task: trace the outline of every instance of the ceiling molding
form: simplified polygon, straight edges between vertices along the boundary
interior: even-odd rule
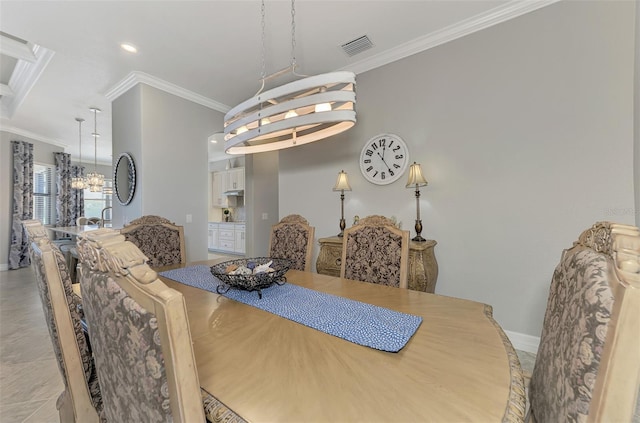
[[[2,117],[11,118],[22,103],[41,75],[51,60],[55,53],[53,51],[38,45],[33,45],[33,54],[36,60],[32,62],[25,60],[18,60],[9,80],[8,87],[14,92],[13,96],[1,96],[0,101],[2,104]],[[3,46],[2,54],[5,54],[4,45]]]
[[[143,83],[173,95],[177,96],[220,112],[225,113],[229,111],[231,107],[181,87],[172,83],[142,72],[133,71],[113,87],[105,93],[105,97],[112,102],[121,95],[139,83]]]
[[[12,57],[18,60],[22,60],[30,62],[36,62],[36,57],[31,49],[27,43],[18,41],[15,39],[2,34],[0,34],[1,48],[2,54]]]
[[[8,120],[3,119],[1,123],[1,129],[2,131],[21,136],[37,141],[65,148],[69,146],[69,144],[56,139],[45,137],[39,134],[28,131],[22,129],[8,124]]]
[[[344,67],[339,70],[348,70],[358,74],[386,65],[412,55],[432,48],[509,20],[555,3],[561,0],[513,0],[490,10],[413,40],[379,54]]]

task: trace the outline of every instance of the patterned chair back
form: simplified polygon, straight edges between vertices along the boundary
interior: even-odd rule
[[[373,215],[359,220],[358,223],[344,231],[342,256],[340,277],[363,281],[395,287],[404,288],[408,287],[409,232],[401,230],[395,226],[393,221],[383,216]]]
[[[149,260],[148,264],[152,267],[158,267],[186,263],[186,255],[184,234],[184,230],[183,226],[179,226],[162,217],[151,215],[147,215],[134,220],[119,231],[129,241],[136,245]]]
[[[80,299],[73,293],[71,280],[64,257],[58,248],[49,239],[43,225],[37,220],[26,220],[23,224],[28,234],[30,243],[30,254],[45,317],[61,374],[66,388],[57,402],[61,422],[99,422],[103,403],[90,349],[81,325]]]
[[[203,422],[205,418],[184,298],[181,293],[166,286],[146,263],[147,258],[133,243],[125,241],[125,237],[112,229],[100,229],[86,233],[78,242],[81,270],[80,281],[85,313],[104,401],[105,414],[108,421],[183,422]]]
[[[538,352],[530,384],[531,411],[536,422],[631,422],[640,380],[640,231],[636,227],[599,221],[591,228],[583,232],[572,248],[564,251],[552,279]]]
[[[292,263],[291,268],[304,271],[311,271],[311,258],[313,247],[315,228],[309,225],[307,220],[301,216],[296,214],[292,214],[282,218],[278,224],[272,226],[270,238],[270,245],[269,256],[275,258],[280,258],[289,259]]]

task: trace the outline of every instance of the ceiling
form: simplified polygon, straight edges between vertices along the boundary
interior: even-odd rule
[[[17,134],[62,146],[77,161],[79,142],[77,116],[86,119],[82,133],[83,161],[92,161],[94,149],[92,105],[102,110],[97,116],[97,156],[100,163],[111,164],[111,101],[135,83],[143,82],[223,112],[255,94],[260,87],[258,80],[261,73],[261,8],[259,0],[141,1],[2,1],[0,5],[0,107],[0,128]],[[295,4],[295,52],[299,73],[311,75],[338,70],[349,70],[361,73],[545,6],[558,0],[440,0],[369,0],[298,0]],[[266,75],[288,66],[291,61],[291,3],[283,0],[266,0],[265,13]],[[364,35],[372,41],[374,47],[350,57],[340,46]],[[210,159],[224,159],[223,143],[210,144]],[[139,51],[133,55],[119,48],[124,41],[135,45]],[[289,81],[284,77],[275,82],[273,86]]]

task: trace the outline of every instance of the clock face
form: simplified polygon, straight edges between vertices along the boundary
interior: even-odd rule
[[[392,134],[380,134],[373,137],[365,143],[361,152],[359,163],[362,174],[369,182],[380,185],[384,185],[389,184],[397,180],[404,174],[409,162],[409,156],[407,147],[404,141],[396,135]]]

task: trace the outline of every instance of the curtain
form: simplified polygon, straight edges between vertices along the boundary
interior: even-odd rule
[[[9,253],[9,269],[17,269],[29,266],[30,262],[28,251],[28,237],[22,221],[33,218],[33,144],[22,141],[12,141],[13,163],[13,217],[11,233],[11,243]]]
[[[56,178],[56,226],[62,227],[75,225],[75,218],[74,213],[75,203],[74,201],[75,195],[72,191],[71,186],[72,170],[70,158],[70,154],[66,153],[54,153]]]
[[[72,210],[73,218],[73,222],[71,226],[75,225],[76,219],[79,217],[84,216],[84,190],[72,189],[71,198]],[[75,165],[71,167],[71,177],[84,177],[84,166],[79,166]]]

